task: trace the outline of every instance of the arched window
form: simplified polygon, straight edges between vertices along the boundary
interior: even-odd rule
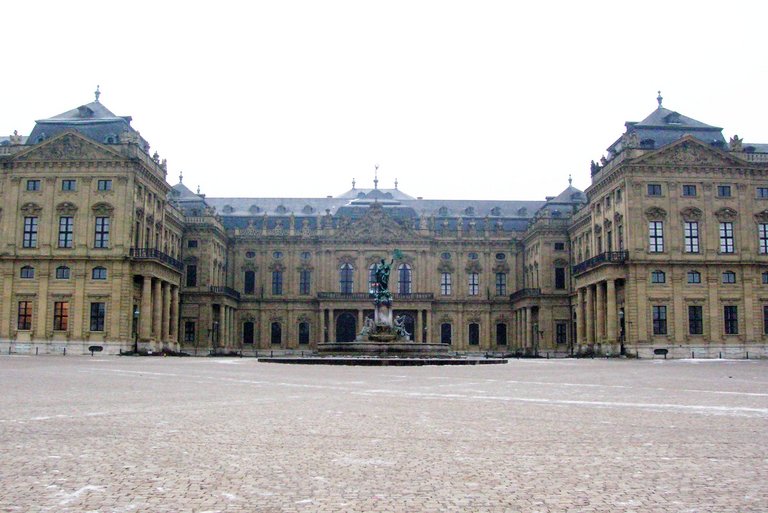
[[[410,265],[403,263],[398,268],[398,292],[401,294],[410,294],[412,290],[412,274]]]
[[[70,268],[66,266],[60,266],[56,268],[55,275],[56,279],[69,279],[70,277]]]
[[[468,333],[469,337],[468,341],[469,345],[479,345],[479,323],[470,323]]]
[[[255,271],[249,270],[244,272],[244,294],[254,294],[255,290]]]
[[[343,263],[340,268],[340,292],[342,293],[349,294],[353,292],[354,268],[351,264],[347,263]]]
[[[254,322],[248,321],[243,324],[243,344],[254,344]]]
[[[299,337],[299,344],[304,345],[309,344],[310,334],[310,326],[308,322],[304,321],[299,323],[298,329]]]
[[[282,341],[282,333],[281,326],[280,322],[271,322],[271,344],[276,345],[280,345]]]
[[[666,278],[664,272],[660,270],[656,270],[651,272],[651,283],[660,284],[662,284],[666,282]]]
[[[34,277],[34,272],[35,272],[33,267],[26,265],[28,266],[23,266],[20,270],[20,278],[25,279],[33,279]]]

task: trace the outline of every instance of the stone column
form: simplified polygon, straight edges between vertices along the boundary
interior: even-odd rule
[[[414,320],[414,333],[412,334],[413,342],[419,342],[422,337],[421,336],[422,318],[421,311],[417,309],[416,313],[416,317]]]
[[[532,346],[532,335],[531,314],[530,309],[526,307],[523,311],[525,322],[525,332],[524,337],[525,343],[525,347],[528,348]]]
[[[585,292],[584,288],[579,288],[577,291],[576,316],[576,342],[577,346],[583,344],[585,341],[585,325],[584,308]]]
[[[605,290],[601,281],[596,284],[596,332],[595,341],[601,343],[605,341]]]
[[[362,330],[364,323],[364,316],[363,311],[362,309],[358,309],[357,314],[357,325],[358,333]]]
[[[163,301],[162,322],[161,339],[163,343],[169,342],[170,336],[171,312],[171,304],[170,283],[164,281],[162,284],[162,297]]]
[[[220,305],[219,328],[220,333],[219,338],[219,342],[221,347],[226,347],[228,344],[228,334],[227,311],[227,307],[223,304]]]
[[[174,285],[171,288],[171,300],[170,323],[170,339],[172,343],[177,344],[179,341],[178,333],[179,321],[179,287]]]
[[[151,338],[152,332],[152,277],[146,274],[143,278],[142,294],[140,310],[140,316],[139,335],[141,340],[147,341]]]
[[[152,313],[153,317],[152,322],[152,335],[155,341],[161,342],[162,332],[161,326],[162,320],[162,280],[156,278],[153,283],[153,291],[152,296],[153,300]]]
[[[432,336],[432,325],[431,308],[426,310],[426,322],[425,331],[423,331],[424,335],[424,342],[429,343]]]
[[[607,310],[606,314],[607,322],[606,320],[607,328],[607,342],[614,345],[617,341],[617,308],[616,299],[615,282],[613,279],[609,279],[606,284],[606,302]]]
[[[332,307],[329,311],[329,319],[328,323],[329,323],[328,329],[329,337],[329,342],[336,342],[335,329],[335,323],[334,310]]]
[[[594,321],[593,317],[594,305],[593,285],[587,285],[586,291],[585,314],[584,313],[586,331],[584,339],[584,343],[589,344],[594,343],[594,334],[593,329]]]
[[[321,307],[320,312],[320,323],[319,338],[318,343],[324,343],[325,339],[326,321],[325,322],[326,314],[326,309]]]

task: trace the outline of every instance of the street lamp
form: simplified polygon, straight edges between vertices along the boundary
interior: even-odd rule
[[[140,311],[138,305],[134,305],[133,316],[133,326],[134,348],[134,353],[138,355],[138,323]]]
[[[620,355],[625,355],[625,343],[624,345],[625,339],[625,313],[623,309],[620,309],[618,314],[620,323]]]

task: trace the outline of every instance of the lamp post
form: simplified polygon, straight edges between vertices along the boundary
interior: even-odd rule
[[[618,314],[620,323],[620,355],[625,355],[625,344],[624,346],[625,338],[625,314],[623,309],[624,308],[620,309]]]
[[[133,326],[134,348],[134,353],[138,355],[138,323],[140,312],[138,305],[134,305],[133,316]]]

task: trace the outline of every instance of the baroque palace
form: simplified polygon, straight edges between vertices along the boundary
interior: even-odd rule
[[[457,352],[591,353],[651,355],[664,348],[673,356],[768,356],[768,145],[723,139],[722,129],[699,122],[659,105],[641,122],[626,122],[626,130],[591,167],[591,185],[583,192],[571,186],[544,201],[423,199],[395,189],[353,187],[341,195],[316,198],[210,198],[167,180],[167,165],[131,125],[131,117],[114,115],[99,101],[98,89],[95,101],[37,123],[29,136],[0,137],[0,343],[13,352],[82,353],[95,344],[107,352],[172,349],[197,354],[268,350],[312,350],[320,342],[353,340],[373,311],[369,294],[373,265],[399,247],[404,256],[393,264],[394,307],[415,342],[444,343]]]

